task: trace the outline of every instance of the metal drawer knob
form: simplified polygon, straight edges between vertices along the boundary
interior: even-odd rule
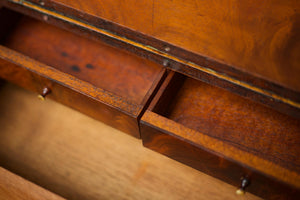
[[[245,194],[245,190],[248,185],[250,184],[250,180],[248,178],[242,177],[241,180],[241,184],[240,188],[236,190],[236,194],[240,195],[244,195]]]
[[[43,87],[42,94],[39,94],[38,97],[40,100],[44,101],[46,96],[47,95],[52,91],[47,87],[45,87],[44,89]]]

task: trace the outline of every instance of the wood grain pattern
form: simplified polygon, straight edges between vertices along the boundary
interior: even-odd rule
[[[10,67],[1,70],[4,75],[2,75],[5,78],[16,82],[23,83],[25,86],[33,88],[33,90],[40,91],[41,87],[49,84],[55,92],[53,92],[52,96],[54,99],[63,99],[61,101],[72,106],[79,106],[80,110],[91,114],[92,116],[100,116],[99,119],[102,119],[108,123],[129,132],[134,132],[137,135],[138,134],[138,118],[143,108],[142,106],[134,104],[138,102],[150,102],[141,97],[144,95],[135,94],[135,92],[129,92],[121,88],[124,86],[121,78],[121,85],[109,90],[117,91],[117,89],[121,89],[121,93],[124,92],[123,98],[128,93],[132,94],[131,99],[137,99],[135,103],[116,97],[109,92],[92,86],[91,84],[74,78],[73,76],[70,76],[60,72],[60,71],[53,69],[40,63],[18,54],[2,46],[1,46],[2,66],[8,65],[10,63]],[[261,194],[265,187],[274,186],[272,189],[268,190],[267,194],[270,194],[273,189],[275,192],[272,197],[274,198],[274,195],[282,195],[283,193],[282,191],[286,191],[285,186],[281,189],[279,187],[281,183],[278,183],[279,186],[277,186],[277,180],[275,180],[275,186],[273,182],[268,182],[269,179],[265,180],[265,174],[270,175],[280,180],[279,181],[287,182],[288,183],[295,186],[298,187],[299,175],[298,173],[293,171],[295,169],[294,166],[298,166],[296,155],[298,151],[297,147],[298,140],[292,141],[295,138],[296,132],[291,132],[291,135],[282,138],[290,144],[292,151],[288,152],[290,149],[286,150],[283,152],[275,153],[277,155],[273,156],[273,152],[282,150],[280,148],[280,143],[277,140],[274,147],[266,150],[264,150],[264,145],[267,144],[267,146],[272,146],[267,142],[260,140],[259,136],[254,134],[254,139],[251,144],[253,144],[254,148],[248,146],[246,147],[249,150],[250,156],[247,155],[246,158],[236,159],[242,164],[231,164],[231,161],[221,159],[220,160],[216,159],[216,156],[212,157],[212,160],[210,160],[210,154],[205,154],[205,150],[200,149],[197,142],[202,142],[201,139],[193,136],[198,134],[193,134],[186,137],[185,133],[180,132],[182,134],[179,138],[173,137],[173,132],[174,129],[170,128],[171,131],[167,131],[167,136],[162,134],[165,134],[165,127],[160,124],[159,125],[148,121],[150,123],[145,125],[149,125],[150,129],[147,132],[146,140],[143,142],[150,147],[154,146],[153,149],[155,149],[157,145],[160,146],[165,137],[166,141],[171,140],[171,148],[167,151],[158,149],[157,151],[161,151],[168,155],[174,156],[174,157],[178,156],[178,149],[175,148],[178,146],[183,150],[179,153],[179,156],[181,159],[191,159],[191,162],[195,161],[193,159],[196,157],[197,160],[197,152],[201,154],[201,151],[203,154],[208,155],[208,162],[211,161],[213,163],[217,160],[217,162],[225,163],[225,172],[222,172],[223,167],[220,174],[225,174],[229,177],[230,173],[227,173],[227,169],[226,166],[233,167],[228,171],[237,169],[233,178],[237,178],[241,173],[240,166],[244,164],[264,172],[264,174],[254,172],[253,174],[258,177],[259,183],[257,187],[261,187],[257,194]],[[272,71],[274,67],[272,63],[274,55],[278,57],[280,61],[276,60],[277,65],[279,63],[282,66],[282,59],[279,55],[285,55],[286,51],[283,52],[281,51],[279,53],[277,52],[277,41],[280,41],[280,45],[278,45],[281,50],[282,46],[289,46],[287,49],[290,49],[290,46],[285,44],[281,45],[281,41],[279,36],[279,40],[276,39],[275,55],[273,52],[271,56],[265,55],[263,50],[260,52],[263,55],[263,60],[261,60],[260,54],[257,56],[257,47],[251,48],[250,53],[243,49],[241,50],[240,48],[238,52],[235,52],[235,44],[233,44],[233,51],[231,51],[236,54],[236,53],[242,52],[246,54],[246,57],[252,59],[251,62],[254,61],[253,63],[254,68],[251,67],[251,70],[249,71],[247,68],[247,63],[240,54],[241,61],[239,61],[239,64],[245,64],[246,68],[238,68],[246,71],[255,74],[255,64],[265,64],[267,70],[266,74],[270,74],[270,77],[264,77],[263,73],[259,73],[261,76],[267,79],[271,77],[271,79],[268,79],[281,84],[298,92],[298,89],[295,89],[294,85],[289,83],[288,85],[279,81],[277,82],[275,75],[273,78]],[[201,125],[200,128],[198,126],[199,121],[202,122],[201,120],[199,120],[198,115],[201,116],[203,113],[201,113],[203,110],[198,111],[197,108],[196,110],[185,109],[186,112],[181,113],[182,108],[186,107],[176,103],[175,106],[173,107],[175,112],[166,116],[176,120],[179,117],[183,116],[185,118],[193,115],[193,120],[186,123],[179,121],[192,129],[196,129],[196,133],[201,132]],[[235,132],[231,135],[238,139],[233,139],[226,134],[226,131],[230,129],[228,127],[233,124],[235,125],[236,123],[229,123],[224,125],[223,121],[219,124],[221,129],[213,133],[217,134],[213,136],[219,138],[227,140],[228,143],[236,143],[242,141],[243,144],[243,140],[247,141],[245,143],[249,145],[249,137],[240,137],[239,133]],[[12,37],[13,40],[8,40],[8,43],[4,43],[9,46],[24,52],[30,52],[27,47],[20,45],[20,41],[29,38],[29,41],[32,41],[27,44],[31,44],[36,39],[33,36],[27,37],[28,35],[22,35],[23,31],[18,32]],[[181,10],[182,12],[178,13],[173,13],[174,16],[181,16],[182,18],[180,25],[182,22],[187,22],[183,20],[191,19],[191,17],[184,18],[181,13],[191,13],[193,15],[194,4],[191,3],[185,7],[186,4],[184,5],[179,2],[174,1],[179,8],[175,10]],[[292,58],[290,59],[288,64],[291,66],[292,75],[289,74],[280,73],[284,77],[290,76],[289,79],[295,80],[295,77],[291,77],[298,74],[298,68],[292,67],[295,66],[294,63],[299,63],[295,62],[294,53],[288,52],[289,55],[292,54]],[[49,59],[45,52],[42,51],[42,46],[38,47],[38,51],[33,51],[32,57],[41,57],[41,61]],[[106,113],[100,113],[92,109],[96,107],[99,99],[105,99],[99,105],[99,110],[102,110],[102,108],[105,108],[104,110],[109,113],[108,118]],[[184,86],[189,90],[197,87],[194,86],[196,84],[192,81],[187,81]],[[76,75],[82,68],[77,66],[71,65],[72,75]],[[198,90],[191,90],[192,94],[183,92],[184,99],[186,94],[193,101],[194,93],[198,93]],[[63,56],[63,52],[60,57],[55,56],[47,62],[61,63],[59,61],[62,55]],[[241,156],[242,151],[236,151],[239,152],[237,155],[229,154],[228,159],[238,158],[234,156]],[[294,119],[291,123],[293,130],[297,130],[297,122]],[[220,111],[217,109],[212,111],[209,115],[218,116]],[[83,62],[81,65],[86,66],[87,69],[91,69],[95,65],[89,65],[89,63]],[[245,114],[241,115],[246,121],[244,121],[241,123],[246,124],[246,127],[251,127],[249,124],[251,123],[244,118]],[[257,157],[251,156],[251,153],[259,151],[262,153]],[[39,25],[35,26],[40,23],[34,23],[33,30],[38,30],[38,28],[44,27]],[[255,110],[256,106],[245,107],[246,111],[246,115],[248,111],[247,110]],[[267,122],[269,125],[268,131],[277,126],[273,126],[275,123],[271,123]],[[171,124],[175,129],[182,126],[175,122]],[[22,28],[22,22],[20,30],[25,30],[25,33],[28,32],[30,33],[31,29]],[[208,89],[210,95],[212,94],[214,100],[217,94]],[[124,108],[124,110],[121,109],[122,116],[119,116],[119,104]],[[191,151],[193,153],[191,157],[184,158],[184,154],[189,154]],[[228,45],[234,42],[225,37],[226,40],[223,40],[230,43],[224,43]],[[260,126],[259,131],[263,131],[265,136],[269,136],[269,133],[264,131]],[[196,143],[196,145],[189,146],[189,142],[183,142],[185,140]],[[275,131],[276,139],[281,138],[277,130]],[[161,124],[168,124],[171,120],[162,120],[164,123]],[[216,128],[210,126],[207,131],[209,132]],[[226,64],[236,65],[221,59],[222,62],[225,62]],[[238,109],[245,111],[243,106],[237,106]],[[227,55],[226,58],[234,60],[234,57]],[[269,47],[269,43],[264,41],[262,43]],[[83,96],[92,96],[91,99],[86,99]],[[147,93],[146,96],[152,96],[149,92],[144,92],[143,94]],[[275,165],[269,161],[278,162],[280,164],[278,165],[275,163]],[[245,148],[243,145],[237,145],[239,148]],[[265,167],[271,167],[271,170],[265,170]],[[46,40],[42,37],[38,38],[41,41]],[[231,34],[243,38],[242,35]],[[233,118],[241,118],[235,114]],[[247,129],[247,131],[257,131],[253,129]],[[65,63],[70,66],[70,60]],[[185,130],[189,133],[191,130],[183,128]],[[297,43],[297,40],[294,42],[294,39],[292,39],[292,43]],[[211,102],[204,98],[204,102]],[[264,109],[257,109],[265,113]],[[147,91],[152,91],[153,87],[153,83],[150,90]],[[260,141],[259,144],[254,143],[258,140]],[[152,80],[158,80],[157,77],[153,78]],[[112,108],[109,106],[116,105],[116,107]],[[214,51],[215,54],[219,48],[217,48]],[[85,52],[82,55],[90,55]],[[270,113],[266,115],[274,117]],[[109,83],[106,84],[108,88],[110,87]],[[228,178],[229,182],[231,182],[231,177]],[[96,55],[92,55],[92,57],[97,58]],[[232,99],[229,98],[228,102],[231,102]],[[20,38],[20,41],[14,39],[17,38]],[[282,41],[290,40],[285,38]],[[229,113],[236,113],[229,110]],[[154,130],[153,135],[149,134]],[[288,169],[282,168],[282,166],[287,167]],[[93,49],[92,44],[86,46],[90,46]],[[32,65],[32,63],[38,66],[36,67]],[[200,165],[199,169],[205,165]],[[109,104],[108,108],[106,107],[107,103]],[[236,129],[239,130],[242,129],[239,127]],[[232,181],[235,183],[239,180]],[[241,27],[241,23],[237,27]],[[291,48],[293,52],[295,48]],[[63,71],[65,68],[59,69]],[[224,106],[222,103],[218,105]],[[204,119],[212,119],[209,117]],[[261,38],[258,33],[258,38]],[[207,52],[210,52],[209,47]],[[178,99],[181,99],[180,94]],[[153,117],[154,122],[156,117]],[[291,121],[286,119],[284,121]],[[272,155],[269,156],[270,151]],[[209,16],[215,16],[210,14]],[[47,33],[43,34],[47,36]],[[269,37],[268,34],[264,34]],[[231,52],[226,49],[227,52]],[[90,80],[88,78],[84,80]],[[185,102],[185,100],[179,102]],[[233,110],[237,108],[233,107]],[[221,48],[223,51],[224,47]],[[168,8],[163,8],[168,10]],[[221,28],[223,24],[220,25]],[[61,35],[61,33],[56,35]],[[185,48],[184,44],[182,46]],[[214,58],[218,60],[219,58]],[[267,62],[265,62],[265,57]],[[261,159],[260,156],[264,158]],[[196,165],[198,165],[196,160]],[[174,9],[176,6],[173,6]],[[172,25],[172,28],[175,27]],[[38,54],[41,52],[41,55]],[[223,146],[223,143],[220,144]],[[298,171],[298,168],[295,171]],[[24,65],[24,63],[28,65]],[[95,82],[93,81],[93,85]],[[176,112],[176,108],[178,108]],[[250,171],[252,173],[252,169]]]
[[[46,6],[52,4],[61,5],[85,12],[94,16],[97,16],[133,29],[191,51],[220,61],[233,66],[236,68],[264,78],[296,91],[300,91],[300,83],[298,78],[300,73],[299,60],[300,45],[299,42],[299,24],[300,20],[299,15],[300,4],[298,0],[279,1],[238,1],[232,0],[224,1],[216,0],[196,1],[192,0],[184,1],[177,0],[159,1],[149,0],[141,2],[132,0],[125,4],[120,1],[105,1],[93,0],[88,3],[79,0],[75,1],[67,0],[45,0]],[[38,0],[31,1],[38,3]]]
[[[0,168],[0,199],[11,200],[62,200],[65,199],[44,189],[10,172],[1,167]]]
[[[86,82],[82,81],[62,72],[24,56],[4,47],[0,45],[0,77],[4,79],[17,84],[25,88],[38,93],[41,94],[44,87],[51,88],[51,92],[48,96],[46,96],[80,111],[94,118],[104,122],[138,138],[139,136],[139,130],[137,118],[139,115],[143,107],[123,99],[100,88],[98,88]]]
[[[1,64],[0,69],[0,77],[20,85],[28,89],[41,93],[44,87],[49,87],[51,91],[49,97],[56,100],[115,127],[136,137],[139,137],[138,119],[148,99],[160,80],[164,73],[164,69],[160,66],[154,63],[98,42],[77,36],[71,33],[29,18],[24,17],[11,32],[4,42],[7,47],[1,46],[0,49]],[[11,50],[11,48],[25,54],[24,55]]]
[[[182,87],[174,99],[167,103],[169,110],[162,115],[176,122],[199,132],[221,140],[247,152],[269,160],[290,169],[300,173],[300,160],[298,156],[300,149],[300,120],[282,114],[263,106],[245,99],[226,91],[199,81],[189,78],[187,78],[184,82]]]
[[[17,3],[15,2],[4,1],[4,5],[14,10],[41,20],[45,20],[44,17],[47,17],[47,22],[76,33],[96,40],[100,40],[110,45],[126,50],[162,65],[166,58],[170,61],[168,66],[174,70],[203,81],[207,83],[221,87],[245,97],[277,109],[278,111],[300,118],[300,97],[300,93],[266,80],[242,71],[238,70],[233,67],[199,55],[146,35],[132,30],[101,18],[90,15],[82,11],[73,9],[67,6],[55,4],[54,2],[43,2],[45,8],[23,1]],[[171,47],[169,52],[165,52],[166,47]],[[80,21],[72,18],[73,16],[79,17]],[[72,17],[65,16],[70,14]]]
[[[15,29],[6,40],[4,45],[34,59],[57,69],[65,73],[70,74],[81,80],[85,81],[105,90],[115,94],[138,104],[141,104],[143,99],[158,75],[162,67],[154,63],[106,45],[102,43],[89,40],[71,33],[33,19],[24,17]]]
[[[246,199],[261,199],[247,192],[244,197],[236,196],[235,192],[236,188],[225,183],[175,161],[167,158],[145,148],[141,146],[141,141],[136,139],[55,102],[51,100],[40,102],[33,93],[11,85],[7,85],[0,90],[0,124],[1,128],[0,141],[0,164],[14,172],[19,174],[36,183],[69,199],[90,199],[173,199],[177,200],[184,199],[216,199]]]
[[[192,167],[229,183],[237,187],[240,186],[242,177],[249,177],[251,183],[246,190],[252,193],[267,199],[298,199],[300,196],[299,184],[300,177],[298,173],[287,169],[245,151],[242,151],[220,140],[207,136],[200,132],[189,129],[168,119],[147,110],[141,120],[141,135],[144,146]]]
[[[149,107],[150,111],[146,111],[141,120],[141,137],[145,146],[202,171],[238,186],[240,177],[246,175],[252,177],[251,191],[265,198],[271,198],[275,199],[279,196],[285,198],[286,192],[290,191],[291,196],[298,194],[296,189],[290,189],[286,184],[299,189],[300,183],[298,154],[300,151],[299,146],[300,121],[267,108],[221,89],[176,73],[171,71]]]

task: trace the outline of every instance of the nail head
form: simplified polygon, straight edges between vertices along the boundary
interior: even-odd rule
[[[165,67],[169,66],[169,61],[168,60],[164,60],[163,63],[164,68]]]
[[[43,20],[48,21],[49,17],[46,15],[44,15],[43,18]]]

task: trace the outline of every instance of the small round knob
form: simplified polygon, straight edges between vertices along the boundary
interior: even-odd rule
[[[42,94],[39,94],[38,97],[40,100],[44,101],[46,96],[47,95],[52,91],[47,87],[45,87],[44,89],[43,87]]]
[[[240,195],[244,195],[245,194],[245,190],[248,185],[250,184],[250,180],[248,178],[244,177],[242,177],[241,180],[241,184],[240,188],[236,190],[236,194]]]

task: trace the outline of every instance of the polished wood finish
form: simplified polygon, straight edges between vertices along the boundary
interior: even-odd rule
[[[115,94],[121,97],[137,104],[141,104],[144,98],[158,74],[159,74],[162,67],[142,58],[135,57],[123,51],[113,48],[102,43],[92,41],[46,24],[29,18],[24,17],[18,24],[14,31],[11,32],[4,44],[7,47],[14,50],[61,71],[93,85]]]
[[[275,198],[280,195],[284,197],[289,190],[292,197],[300,194],[300,165],[298,157],[300,140],[300,121],[296,119],[250,101],[219,88],[214,87],[202,82],[171,72],[160,90],[141,120],[141,134],[144,145],[154,150],[226,181],[239,187],[241,176],[251,176],[249,191],[267,198]],[[295,190],[290,189],[288,185]]]
[[[299,58],[300,46],[298,37],[299,33],[299,14],[300,4],[298,0],[279,1],[246,1],[238,2],[233,0],[225,1],[214,0],[198,1],[191,0],[185,1],[177,0],[159,1],[147,0],[142,2],[134,0],[124,2],[119,0],[115,1],[105,0],[93,0],[88,2],[79,0],[45,0],[45,5],[57,4],[73,8],[95,16],[103,18],[141,32],[167,42],[208,57],[216,59],[253,74],[261,76],[269,80],[280,84],[299,92],[300,88],[299,73],[300,75]],[[38,0],[31,1],[38,3]]]
[[[230,65],[197,53],[189,51],[183,48],[174,45],[166,40],[160,40],[154,37],[120,25],[83,11],[55,1],[37,1],[33,0],[36,4],[25,1],[12,2],[8,1],[3,1],[4,5],[19,12],[44,20],[46,17],[48,22],[80,33],[80,34],[89,35],[116,47],[125,49],[145,58],[150,59],[160,64],[164,63],[167,58],[169,64],[167,67],[211,84],[221,87],[245,97],[269,106],[287,114],[300,118],[300,92],[275,82],[257,74],[253,74]]]
[[[1,165],[22,176],[52,191],[72,200],[115,199],[175,199],[203,200],[212,199],[218,200],[229,199],[241,199],[256,200],[261,199],[247,192],[243,198],[235,194],[236,188],[228,184],[145,148],[141,145],[141,141],[53,101],[39,101],[33,93],[7,83],[0,91],[0,124],[1,128],[0,141],[0,161]]]
[[[48,0],[42,1],[33,0],[29,1],[2,1],[4,16],[14,13],[6,8],[17,11],[8,22],[0,18],[0,25],[6,28],[0,31],[0,77],[42,94],[46,87],[50,91],[48,96],[119,129],[138,137],[141,131],[144,145],[152,149],[228,182],[240,188],[242,184],[240,179],[250,180],[249,191],[267,198],[298,198],[300,191],[300,165],[298,157],[300,140],[300,99],[299,64],[298,13],[299,3],[292,0],[285,2],[267,1],[259,5],[255,2],[246,1],[241,3],[233,1],[224,2],[214,1],[177,1],[167,2],[146,1],[142,2],[130,1],[125,5],[119,1],[102,1],[101,12],[96,11],[100,1],[91,1],[82,6],[80,1]],[[19,13],[31,16],[44,22],[20,15]],[[135,8],[140,8],[138,12],[128,15]],[[150,13],[150,23],[139,24],[148,19]],[[115,13],[114,7],[123,8]],[[137,21],[131,20],[138,16],[142,16]],[[139,125],[142,116],[141,130]],[[265,107],[258,102],[270,107]],[[148,9],[151,4],[152,10]]]
[[[160,66],[146,60],[108,46],[102,43],[89,40],[30,18],[23,17],[16,25],[4,42],[0,49],[1,58],[0,77],[13,82],[31,90],[41,93],[44,87],[49,87],[51,93],[47,96],[79,110],[97,119],[101,120],[130,134],[139,137],[139,133],[138,120],[153,91],[156,87],[164,73],[164,69]]]
[[[0,168],[0,199],[11,200],[62,200],[65,199],[44,189],[12,173],[1,167]]]
[[[237,188],[239,188],[244,177],[250,178],[250,185],[244,190],[267,199],[299,199],[300,195],[299,189],[285,183],[292,182],[292,184],[299,184],[299,174],[292,172],[270,162],[261,159],[246,152],[240,151],[210,137],[203,137],[203,134],[173,123],[165,118],[159,118],[162,116],[149,114],[147,111],[142,119],[150,123],[142,121],[141,125],[143,142],[144,146],[201,171],[231,184]],[[286,182],[278,181],[278,176]],[[220,147],[216,150],[215,146]],[[193,139],[199,139],[195,142]],[[241,162],[234,161],[238,160]],[[270,176],[269,174],[275,175]]]
[[[280,114],[273,110],[247,100],[228,92],[190,78],[187,78],[173,101],[172,101],[168,111],[162,115],[169,119],[192,129],[221,140],[242,150],[246,151],[300,173],[300,161],[298,154],[300,151],[300,121],[286,115]]]

